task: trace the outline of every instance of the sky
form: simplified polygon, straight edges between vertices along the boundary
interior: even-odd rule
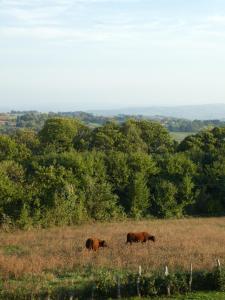
[[[225,103],[225,0],[0,0],[0,109],[35,109],[41,111],[60,111],[149,106],[163,106],[214,103]]]

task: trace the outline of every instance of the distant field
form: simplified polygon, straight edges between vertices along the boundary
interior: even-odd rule
[[[180,142],[187,137],[187,136],[195,134],[192,132],[170,132],[171,136],[177,141]]]

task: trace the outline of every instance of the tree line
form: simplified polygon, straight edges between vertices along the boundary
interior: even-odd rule
[[[36,131],[40,131],[43,127],[47,119],[54,117],[62,117],[79,119],[83,123],[92,127],[101,126],[109,122],[114,121],[120,124],[125,122],[130,119],[141,120],[147,120],[154,121],[158,122],[166,128],[171,132],[198,132],[204,129],[218,127],[225,127],[225,120],[190,120],[170,117],[158,116],[152,116],[134,115],[136,116],[126,115],[122,114],[111,117],[95,115],[94,114],[80,111],[70,112],[60,112],[56,113],[52,112],[46,113],[42,113],[35,111],[12,111],[8,114],[0,114],[0,133],[11,133],[18,129],[27,128],[32,129]]]
[[[128,217],[137,219],[141,218],[156,217],[164,218],[173,217],[181,217],[187,215],[207,215],[211,216],[225,214],[225,128],[216,128],[199,132],[198,134],[189,136],[179,144],[172,139],[167,129],[158,123],[151,121],[130,119],[123,123],[109,122],[100,127],[92,128],[85,125],[80,121],[72,118],[53,117],[47,119],[41,130],[37,132],[30,129],[19,129],[10,134],[0,134],[0,220],[2,224],[6,223],[21,227],[75,224],[87,220],[105,220],[120,219]]]

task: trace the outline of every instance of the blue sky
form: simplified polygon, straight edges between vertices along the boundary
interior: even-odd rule
[[[68,110],[126,107],[133,106],[171,105],[214,103],[225,103],[225,0],[0,0],[0,108],[15,109]]]

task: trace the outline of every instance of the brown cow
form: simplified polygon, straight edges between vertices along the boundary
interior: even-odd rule
[[[101,247],[107,247],[107,244],[105,240],[102,240],[94,238],[88,238],[86,242],[86,247],[88,250],[92,250],[96,251]]]
[[[154,242],[156,241],[155,236],[148,234],[150,233],[144,232],[129,232],[127,235],[127,242],[125,243],[129,243],[132,244],[134,242],[141,242],[143,243],[149,240],[153,241]]]

